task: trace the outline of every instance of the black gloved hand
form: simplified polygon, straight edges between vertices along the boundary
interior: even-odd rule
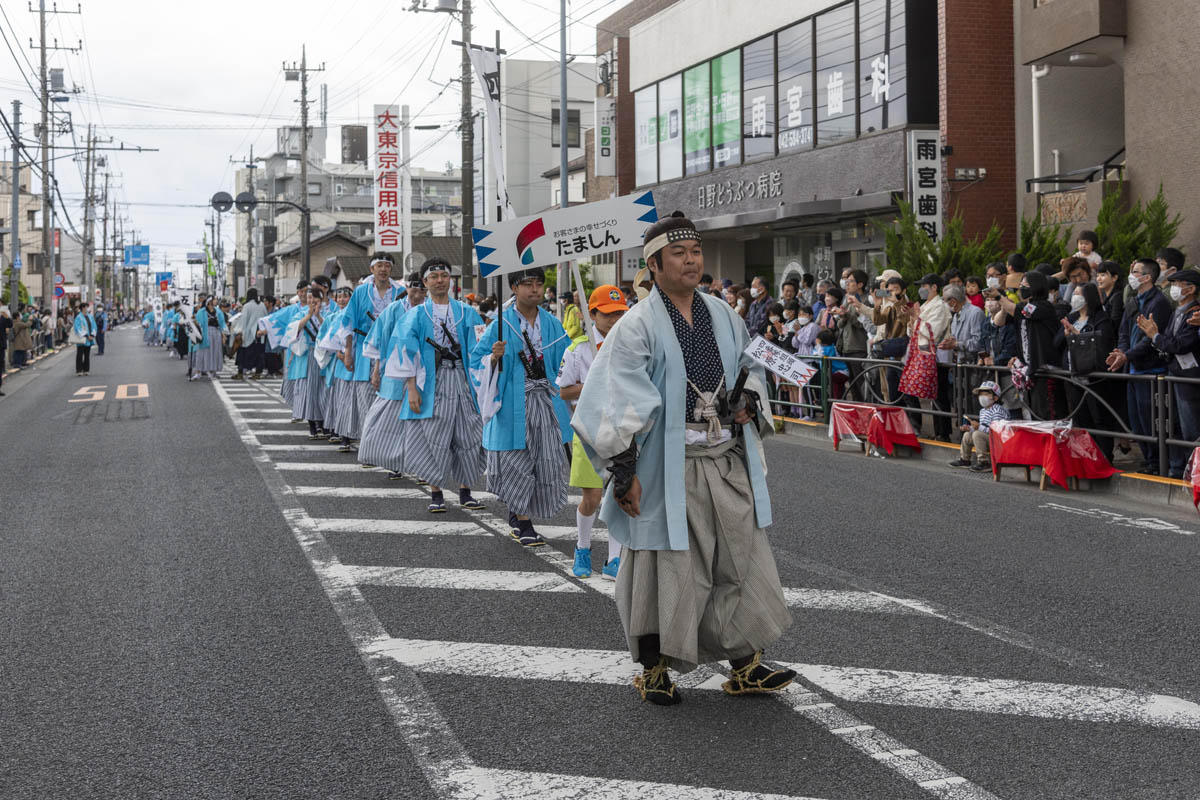
[[[631,442],[630,447],[626,450],[612,459],[609,468],[612,478],[613,495],[619,500],[624,497],[631,489],[633,480],[636,475],[637,457],[637,451],[636,442]]]

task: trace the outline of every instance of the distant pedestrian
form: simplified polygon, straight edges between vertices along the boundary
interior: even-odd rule
[[[76,346],[76,376],[85,376],[90,374],[90,351],[96,340],[96,322],[91,313],[91,305],[84,302],[76,315],[69,341]]]
[[[12,321],[13,332],[12,351],[12,364],[14,368],[21,369],[26,365],[30,351],[33,347],[31,315],[27,307],[21,306],[17,316]]]
[[[6,306],[0,306],[0,388],[2,388],[3,376],[5,369],[5,357],[7,352],[9,331],[12,327],[12,321],[10,313]],[[0,396],[4,396],[3,391],[0,391]]]
[[[105,351],[105,335],[108,325],[108,319],[106,311],[102,305],[98,307],[94,316],[96,324],[96,337],[97,355],[103,355]]]

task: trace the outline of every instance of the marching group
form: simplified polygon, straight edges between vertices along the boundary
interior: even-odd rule
[[[759,437],[773,432],[764,373],[744,353],[750,336],[730,306],[696,291],[704,266],[699,234],[683,216],[671,216],[648,229],[644,251],[652,272],[652,289],[637,305],[616,286],[599,286],[589,294],[585,320],[566,315],[567,326],[543,306],[545,271],[537,266],[508,274],[512,300],[485,318],[475,303],[453,299],[451,266],[432,258],[402,281],[392,279],[393,257],[383,253],[371,257],[370,274],[356,288],[336,288],[322,275],[299,285],[295,301],[260,316],[254,324],[266,351],[283,351],[281,393],[313,440],[329,440],[366,467],[383,467],[392,479],[411,478],[430,489],[429,514],[445,513],[449,490],[468,511],[484,509],[470,489],[481,481],[507,510],[509,535],[526,548],[545,545],[533,521],[554,517],[568,505],[567,485],[580,489],[573,573],[583,579],[593,575],[591,531],[598,517],[609,529],[609,551],[598,572],[617,583],[618,606],[632,655],[644,668],[634,683],[644,700],[665,706],[681,702],[670,672],[725,658],[732,672],[724,687],[730,695],[777,691],[791,683],[795,673],[763,663],[763,652],[791,622],[765,532],[771,520]],[[203,318],[214,338],[228,324],[219,307]],[[197,360],[192,370],[213,371]]]

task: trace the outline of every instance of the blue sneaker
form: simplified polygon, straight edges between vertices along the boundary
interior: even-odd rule
[[[587,549],[576,547],[574,553],[574,562],[572,571],[576,578],[588,578],[592,575],[591,552],[590,548]]]
[[[609,561],[604,567],[602,571],[602,577],[607,580],[616,581],[620,563],[620,556]]]

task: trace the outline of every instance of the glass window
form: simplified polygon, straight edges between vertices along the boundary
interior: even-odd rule
[[[907,121],[906,87],[905,3],[900,0],[860,0],[859,40],[861,87],[860,125],[863,133],[904,125]]]
[[[690,176],[711,170],[711,103],[709,66],[707,62],[683,72],[684,115],[685,119],[685,173]]]
[[[775,101],[775,44],[773,36],[768,36],[743,48],[743,137],[744,157],[746,161],[774,155],[775,126],[776,122]]]
[[[716,167],[741,164],[741,109],[741,50],[736,50],[712,60],[712,91],[714,162]]]
[[[824,145],[849,139],[857,136],[856,115],[855,8],[852,3],[824,13],[816,18],[817,116],[817,144]]]
[[[635,149],[635,178],[637,186],[651,185],[657,181],[657,136],[658,132],[657,119],[657,85],[652,85],[635,92],[634,104],[636,136]]]
[[[568,108],[567,117],[567,136],[569,148],[580,146],[580,110]],[[551,113],[551,147],[558,147],[560,138],[560,117],[558,108],[552,108]]]
[[[683,177],[682,100],[682,80],[679,74],[660,82],[658,88],[658,116],[659,182]]]
[[[779,149],[780,153],[813,146],[813,83],[812,20],[807,20],[782,31],[778,35],[778,45]]]

